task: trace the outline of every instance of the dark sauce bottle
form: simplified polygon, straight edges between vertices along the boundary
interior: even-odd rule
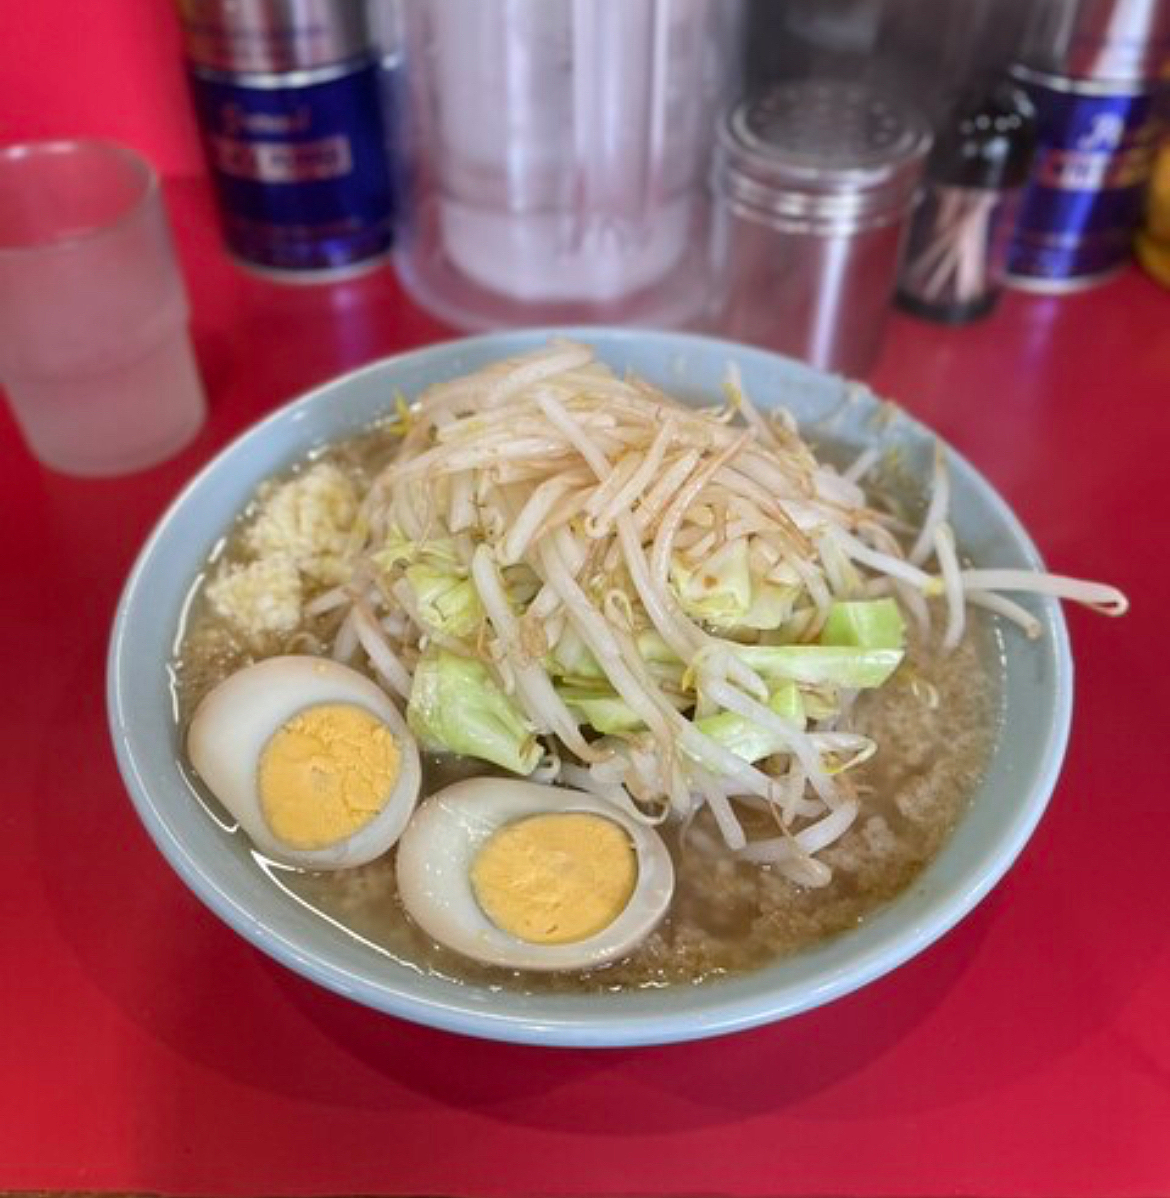
[[[1008,79],[998,76],[983,80],[959,97],[939,131],[927,168],[924,189],[912,221],[897,292],[898,306],[919,316],[947,323],[963,323],[989,314],[996,302],[1002,283],[1007,242],[1011,234],[1019,197],[1028,175],[1036,140],[1036,113],[1026,93]]]

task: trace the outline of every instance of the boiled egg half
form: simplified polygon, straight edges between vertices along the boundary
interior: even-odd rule
[[[512,969],[567,970],[590,968],[624,956],[651,932],[668,909],[674,889],[674,867],[660,835],[616,808],[584,792],[501,778],[478,778],[461,781],[433,795],[417,811],[398,844],[397,875],[400,898],[411,917],[436,941],[472,959]]]
[[[363,864],[385,853],[398,840],[415,807],[421,780],[417,744],[391,699],[370,679],[332,660],[308,656],[278,656],[250,665],[229,676],[200,702],[187,734],[188,756],[197,773],[261,852],[279,861],[315,870],[343,869]]]

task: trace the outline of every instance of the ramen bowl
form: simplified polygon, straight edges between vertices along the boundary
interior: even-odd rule
[[[189,594],[210,553],[262,482],[323,445],[355,433],[385,411],[396,390],[413,397],[426,387],[564,336],[589,343],[618,373],[629,370],[683,399],[711,401],[733,360],[757,403],[780,402],[795,414],[805,435],[859,449],[875,444],[897,450],[898,461],[925,483],[937,438],[919,423],[853,383],[763,351],[694,335],[590,328],[501,333],[443,344],[385,359],[318,387],[253,427],[215,458],[174,501],[141,550],[119,604],[108,657],[108,705],[112,735],[125,785],[150,836],[180,877],[214,913],[270,957],[331,990],[393,1016],[467,1035],[543,1045],[624,1046],[688,1040],[724,1034],[795,1015],[864,986],[923,951],[971,910],[1008,870],[1040,819],[1056,781],[1068,734],[1072,696],[1072,669],[1065,622],[1055,601],[1029,597],[1020,601],[1041,621],[1042,635],[1032,640],[1009,628],[1002,657],[1002,720],[990,761],[951,837],[907,890],[848,931],[752,972],[691,985],[601,993],[527,993],[455,981],[406,966],[283,893],[257,868],[244,838],[226,833],[195,800],[184,772],[168,671]],[[977,564],[1040,569],[1038,552],[1005,502],[967,462],[951,451],[952,521],[962,552]]]

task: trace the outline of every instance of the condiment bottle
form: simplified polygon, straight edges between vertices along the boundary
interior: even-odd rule
[[[282,281],[318,282],[347,277],[375,267],[387,254],[391,240],[392,190],[380,96],[379,66],[362,0],[177,0],[184,38],[190,84],[229,252],[250,270]]]
[[[1170,95],[1164,94],[1166,115],[1163,119],[1164,134],[1147,191],[1145,225],[1138,233],[1135,245],[1138,260],[1150,276],[1166,287],[1170,287],[1170,127]]]
[[[898,289],[898,305],[917,315],[948,323],[962,323],[987,315],[994,307],[1003,283],[1006,251],[1022,189],[1027,178],[1036,139],[1036,112],[1024,91],[1005,78],[982,82],[962,95],[944,122],[927,165],[927,183],[913,219]]]
[[[1059,294],[1080,290],[1113,277],[1129,263],[1134,232],[1141,220],[1143,199],[1159,137],[1159,68],[1170,51],[1170,4],[1165,0],[1065,0],[1034,5],[1012,77],[1026,90],[1038,113],[1037,148],[1007,254],[1007,283],[1012,287],[1040,293]]]
[[[931,140],[929,125],[916,109],[866,84],[827,78],[783,83],[738,104],[720,127],[713,179],[711,324],[726,335],[779,350],[820,367],[856,376],[866,373],[877,356],[896,277],[905,226]]]

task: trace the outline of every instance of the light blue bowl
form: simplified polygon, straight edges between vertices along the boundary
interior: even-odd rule
[[[908,891],[852,931],[749,975],[699,986],[652,991],[579,996],[503,994],[416,973],[347,935],[278,891],[255,866],[241,838],[225,835],[196,803],[182,775],[167,672],[186,595],[212,548],[261,481],[325,442],[356,431],[387,408],[396,389],[412,397],[428,384],[458,376],[497,358],[539,346],[555,333],[591,343],[616,371],[630,370],[676,394],[711,401],[730,360],[738,362],[749,393],[761,404],[781,402],[795,412],[805,430],[844,442],[898,445],[906,465],[927,479],[934,435],[905,414],[882,409],[865,389],[764,351],[690,335],[591,328],[496,334],[440,345],[390,358],[323,385],[275,413],[232,444],[198,475],[163,516],[138,558],[119,605],[108,658],[108,704],[112,735],[125,784],[149,833],[181,878],[223,920],[273,958],[334,991],[401,1018],[473,1036],[546,1045],[621,1046],[689,1040],[731,1032],[796,1014],[855,990],[918,954],[969,912],[1005,873],[1031,834],[1051,794],[1065,749],[1072,701],[1072,667],[1065,623],[1055,601],[1025,602],[1043,620],[1044,636],[1031,643],[1011,630],[1004,664],[1006,711],[998,748],[968,810],[945,848]],[[974,562],[1037,568],[1040,556],[1007,505],[969,464],[951,454],[954,521],[962,549]]]

